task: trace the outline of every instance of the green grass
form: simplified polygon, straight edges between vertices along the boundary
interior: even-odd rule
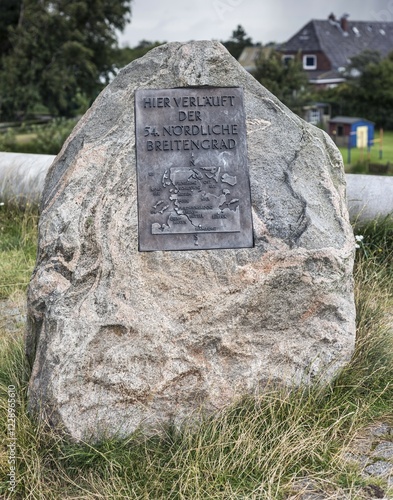
[[[22,134],[16,134],[15,139],[16,143],[20,145],[25,144],[29,144],[33,142],[37,139],[37,134],[35,133],[24,133]]]
[[[21,291],[25,291],[34,265],[36,255],[37,241],[38,208],[29,204],[22,210],[16,206],[2,204],[0,207],[0,298],[6,298],[13,294]]]
[[[357,347],[351,362],[332,384],[290,391],[271,388],[269,392],[254,398],[248,397],[211,418],[204,418],[198,427],[185,425],[180,431],[169,427],[162,437],[144,437],[140,432],[125,440],[109,439],[93,446],[85,443],[72,443],[67,437],[31,420],[26,410],[28,373],[23,350],[23,327],[11,336],[0,323],[0,417],[2,452],[0,458],[0,493],[7,499],[7,475],[6,432],[7,386],[15,385],[17,397],[17,494],[9,498],[38,499],[133,499],[172,500],[241,499],[280,500],[294,494],[293,483],[305,476],[326,493],[337,493],[340,498],[362,499],[362,486],[370,483],[383,484],[379,480],[363,478],[357,468],[341,459],[342,452],[360,429],[374,421],[382,419],[393,422],[393,339],[391,317],[393,294],[393,224],[391,219],[356,229],[364,238],[357,252],[355,275],[357,312]],[[5,237],[2,241],[2,258],[18,265],[14,255],[24,255],[26,260],[21,274],[10,266],[2,274],[3,280],[21,276],[19,284],[6,287],[3,296],[16,300],[24,290],[33,262],[37,214],[31,210],[20,214],[8,209],[3,220]]]
[[[370,161],[368,158],[368,154],[367,150],[362,151],[361,149],[355,148],[351,148],[351,161],[348,163],[348,148],[344,147],[339,148],[342,154],[346,172],[349,173],[368,173],[367,165],[369,161],[373,164],[378,164],[385,165],[389,162],[391,165],[389,172],[391,176],[393,173],[393,131],[384,131],[383,136],[383,158],[379,159],[379,143],[377,143],[370,149]],[[375,138],[377,141],[380,137],[380,133],[376,129],[375,134]]]

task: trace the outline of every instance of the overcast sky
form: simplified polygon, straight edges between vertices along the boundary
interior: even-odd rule
[[[205,39],[228,40],[238,24],[242,25],[249,36],[256,42],[268,43],[269,41],[282,42],[286,41],[311,19],[326,19],[332,11],[338,18],[345,13],[350,14],[350,20],[370,20],[393,21],[393,0],[227,0],[132,0],[132,19],[123,34],[119,37],[121,46],[136,46],[141,39],[164,41],[184,41]]]

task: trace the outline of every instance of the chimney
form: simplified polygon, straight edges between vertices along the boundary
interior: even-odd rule
[[[334,23],[336,21],[336,17],[334,13],[331,13],[328,18],[328,20]]]
[[[342,18],[341,16],[340,24],[342,29],[344,33],[348,33],[349,28],[349,24],[348,20],[349,14],[343,14]]]

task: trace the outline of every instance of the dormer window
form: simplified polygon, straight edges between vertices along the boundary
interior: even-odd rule
[[[316,55],[304,55],[303,58],[303,68],[306,70],[313,70],[317,69],[317,59]]]

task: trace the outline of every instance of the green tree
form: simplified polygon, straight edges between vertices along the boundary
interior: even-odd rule
[[[352,67],[358,70],[356,74],[352,72],[352,76],[343,84],[334,89],[331,89],[321,94],[321,99],[331,103],[335,114],[339,114],[353,116],[359,116],[375,122],[377,126],[381,126],[389,129],[393,129],[393,51],[386,59],[381,59],[380,55],[374,52],[366,51],[351,60],[351,65],[348,69],[350,73]]]
[[[256,79],[260,82],[286,105],[296,113],[302,114],[301,108],[309,98],[308,79],[306,74],[303,69],[301,61],[299,57],[284,61],[281,53],[272,48],[265,48],[261,51],[261,55],[256,65],[257,69],[254,75]]]
[[[10,33],[10,29],[16,27],[18,23],[20,11],[22,0],[1,0],[0,5],[0,57],[5,54],[9,52],[11,48],[11,44],[9,38]]]
[[[360,76],[367,68],[371,64],[379,64],[382,59],[380,52],[370,49],[366,49],[359,54],[352,57],[350,63],[347,68],[345,74],[346,78],[356,78]]]
[[[229,40],[221,43],[227,48],[231,55],[238,60],[242,52],[245,47],[254,45],[251,38],[247,36],[247,35],[244,29],[241,25],[238,25],[236,29],[232,33],[232,35]]]
[[[117,48],[116,30],[123,30],[129,17],[131,0],[22,0],[17,25],[9,24],[8,31],[12,50],[3,55],[1,64],[0,85],[0,102],[2,113],[9,116],[20,113],[23,117],[39,105],[44,106],[52,113],[67,116],[72,115],[81,99],[81,95],[93,99],[105,83],[109,81]]]
[[[392,129],[393,127],[393,52],[389,56],[378,63],[371,63],[367,65],[357,81],[352,86],[348,86],[350,91],[347,97],[351,99],[354,110],[356,114],[376,122],[377,125]]]

